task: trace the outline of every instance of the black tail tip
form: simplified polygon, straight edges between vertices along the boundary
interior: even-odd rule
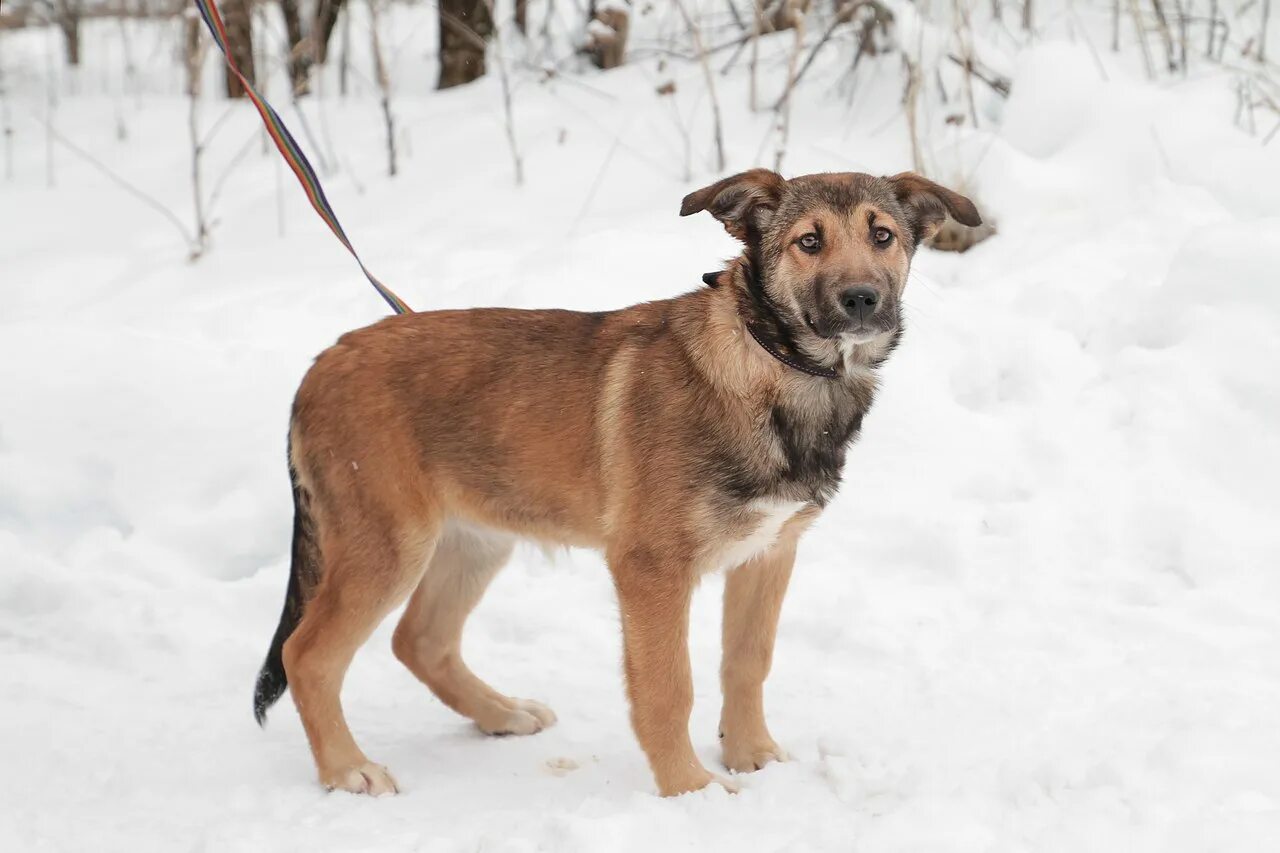
[[[259,726],[265,726],[267,711],[283,694],[287,686],[286,676],[282,664],[269,658],[260,672],[255,686],[253,704],[254,716]]]

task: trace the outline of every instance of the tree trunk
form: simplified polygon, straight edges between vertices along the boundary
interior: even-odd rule
[[[325,64],[327,60],[329,42],[345,0],[319,0],[312,32],[313,43],[312,48],[314,61],[320,64]]]
[[[304,95],[309,91],[308,69],[311,63],[311,48],[303,34],[297,0],[279,0],[285,24],[288,50],[288,67],[294,95]]]
[[[223,17],[227,32],[227,46],[233,60],[249,84],[255,84],[254,61],[251,20],[249,0],[224,0],[222,7]],[[244,88],[234,73],[228,67],[226,75],[226,89],[228,98],[238,98],[246,96]]]
[[[80,65],[80,51],[81,43],[78,18],[64,18],[60,23],[64,38],[66,59],[69,65],[77,67]]]
[[[485,51],[487,40],[493,32],[493,22],[486,0],[438,0],[440,39],[438,89],[444,89],[474,81],[485,74]]]
[[[80,66],[81,48],[80,24],[83,13],[83,0],[59,0],[55,11],[57,23],[64,37],[66,61],[71,66],[76,67]]]
[[[515,0],[515,12],[514,14],[516,26],[520,33],[527,36],[528,32],[527,18],[528,8],[528,0]]]

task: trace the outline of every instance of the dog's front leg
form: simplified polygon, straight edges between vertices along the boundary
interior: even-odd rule
[[[624,664],[633,728],[651,766],[660,794],[670,796],[703,788],[717,779],[703,767],[693,750],[688,728],[693,701],[693,691],[688,646],[689,607],[695,580],[692,566],[686,561],[657,558],[651,549],[634,547],[623,553],[610,555],[609,562],[619,599],[624,637]]]
[[[725,766],[736,772],[748,772],[759,769],[769,762],[786,760],[786,754],[771,737],[765,722],[763,703],[763,684],[770,670],[779,615],[795,559],[795,539],[788,538],[749,562],[730,571],[726,579],[724,598],[721,680],[724,700],[719,732]]]

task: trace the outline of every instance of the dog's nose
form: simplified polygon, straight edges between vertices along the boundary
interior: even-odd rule
[[[860,286],[847,289],[840,295],[840,302],[846,312],[851,318],[864,319],[872,315],[875,311],[879,301],[879,297],[873,288],[865,286]]]

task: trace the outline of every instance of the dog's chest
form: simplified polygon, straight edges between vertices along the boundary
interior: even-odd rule
[[[703,469],[724,497],[741,505],[770,499],[800,501],[824,507],[834,495],[840,483],[848,445],[856,438],[861,426],[864,409],[852,409],[824,417],[803,417],[778,405],[761,412],[751,441],[729,440],[707,447]]]
[[[766,552],[776,544],[785,525],[809,504],[805,501],[782,499],[763,498],[754,500],[743,506],[722,527],[723,534],[712,542],[702,562],[704,572],[736,567]]]
[[[859,410],[811,419],[796,416],[781,407],[775,407],[770,415],[772,440],[779,457],[773,470],[777,486],[802,496],[820,506],[824,506],[834,495],[841,481],[847,448],[860,432],[863,412]]]
[[[864,409],[852,407],[818,416],[801,414],[781,406],[773,406],[768,413],[760,432],[761,441],[766,450],[764,454],[754,457],[753,463],[743,466],[744,472],[737,495],[740,499],[755,500],[783,497],[808,502],[820,507],[825,506],[834,496],[841,481],[847,449],[860,431]]]

